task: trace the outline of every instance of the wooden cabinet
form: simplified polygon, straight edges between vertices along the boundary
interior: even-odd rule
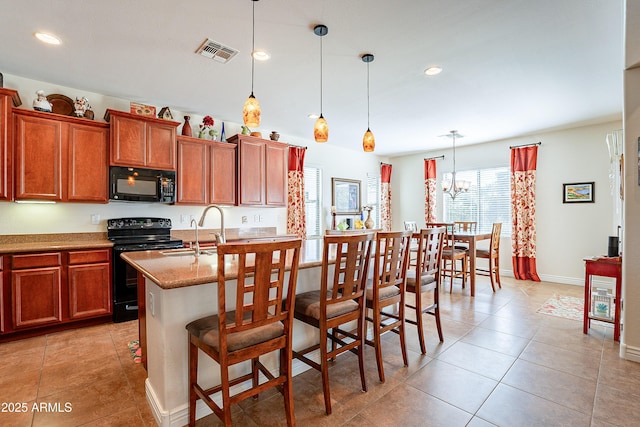
[[[53,253],[45,253],[21,255],[13,255],[12,260],[11,285],[13,320],[13,329],[19,329],[43,326],[62,322],[62,295],[61,276],[62,268],[60,251]]]
[[[235,135],[228,140],[238,145],[238,205],[266,206],[286,206],[286,198],[288,145],[281,143],[243,135]]]
[[[107,110],[107,116],[110,122],[111,135],[110,140],[110,164],[115,166],[136,167],[164,170],[176,170],[176,128],[180,123],[113,110]]]
[[[108,168],[107,149],[108,125],[80,119],[27,110],[14,110],[15,122],[15,200],[31,199],[59,201],[86,202],[97,202],[106,203],[108,199]]]
[[[215,204],[232,205],[236,204],[236,144],[210,141],[184,136],[178,136],[178,143],[177,194],[176,204],[187,204],[200,205]]]
[[[69,291],[69,318],[73,320],[112,314],[111,270],[110,265],[111,250],[107,249],[95,250],[73,251],[68,253],[68,268],[67,272]]]
[[[13,196],[13,183],[12,176],[13,158],[12,121],[12,101],[15,105],[19,105],[17,92],[13,90],[0,88],[0,200],[11,200]]]

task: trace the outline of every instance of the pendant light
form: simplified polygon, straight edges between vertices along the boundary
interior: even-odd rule
[[[364,135],[363,140],[363,150],[366,152],[373,152],[375,148],[375,139],[373,134],[370,129],[369,122],[370,111],[369,110],[369,63],[374,60],[374,54],[364,54],[361,58],[363,62],[367,63],[367,130]]]
[[[459,194],[463,192],[467,192],[469,190],[471,183],[465,180],[458,180],[456,177],[456,164],[455,143],[456,137],[460,138],[464,137],[458,133],[457,130],[451,130],[448,135],[441,135],[452,138],[453,146],[453,170],[451,176],[451,181],[442,181],[442,189],[444,194],[448,194],[453,200]]]
[[[253,92],[255,60],[253,55],[255,48],[255,2],[260,0],[252,0],[252,40],[251,63],[252,67],[251,74],[251,94],[244,103],[243,112],[243,117],[244,125],[250,128],[255,128],[260,125],[261,113],[260,105]]]
[[[322,39],[328,32],[327,26],[323,25],[318,25],[314,27],[314,33],[320,37],[320,116],[316,121],[314,127],[314,137],[316,142],[323,143],[328,140],[328,132],[329,134],[328,124],[322,113],[323,101],[322,95],[323,93],[323,62]]]

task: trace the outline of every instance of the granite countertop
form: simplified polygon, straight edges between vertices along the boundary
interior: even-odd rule
[[[179,255],[166,255],[162,253],[171,251],[154,250],[149,251],[126,252],[120,255],[127,262],[163,289],[171,289],[217,282],[217,254],[213,252],[196,257],[190,253]],[[300,269],[322,266],[323,240],[303,240],[299,265]],[[232,270],[230,277],[234,277]]]
[[[50,234],[14,235],[4,235],[0,236],[0,254],[22,253],[29,252],[52,251],[84,249],[92,249],[109,248],[113,247],[113,242],[107,240],[106,233],[97,232],[99,233],[72,233]]]

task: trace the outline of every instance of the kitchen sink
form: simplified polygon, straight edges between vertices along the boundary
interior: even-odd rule
[[[161,254],[167,256],[194,256],[195,254],[194,250],[189,248],[181,248],[179,249],[173,249],[160,251]],[[213,248],[209,249],[205,249],[201,250],[200,255],[212,255],[216,254],[216,250]]]

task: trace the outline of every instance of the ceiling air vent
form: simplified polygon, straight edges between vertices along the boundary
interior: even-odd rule
[[[213,40],[207,38],[204,42],[198,49],[196,53],[201,55],[207,58],[213,59],[219,62],[226,63],[236,55],[238,51],[230,47],[222,45],[222,44]]]

